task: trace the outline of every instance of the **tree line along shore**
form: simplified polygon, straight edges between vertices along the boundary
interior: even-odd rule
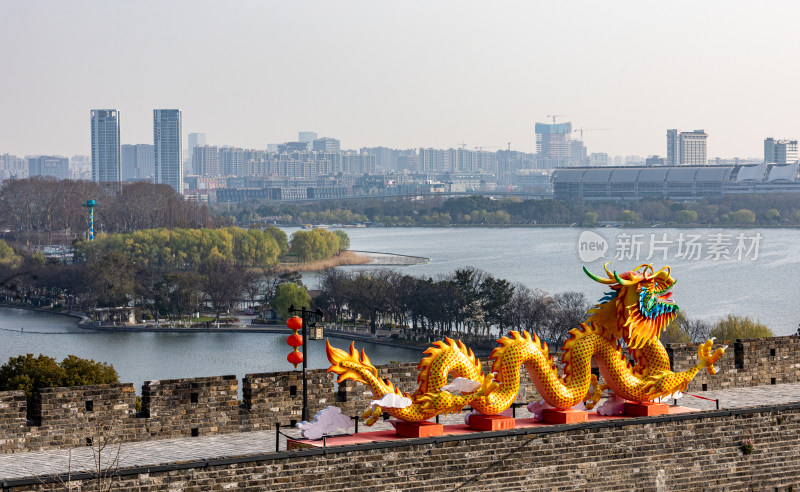
[[[650,199],[615,202],[604,201],[590,202],[579,200],[565,202],[549,199],[522,200],[518,198],[494,199],[479,195],[446,199],[434,198],[407,200],[370,199],[323,201],[302,204],[258,201],[249,201],[228,206],[216,205],[212,210],[217,220],[232,223],[253,223],[265,220],[286,225],[367,223],[386,226],[460,226],[535,225],[564,226],[579,225],[588,227],[607,224],[631,226],[652,225],[740,227],[745,226],[793,227],[800,226],[800,194],[750,194],[703,199],[696,202],[675,201],[666,199]]]
[[[471,290],[453,279],[425,279],[384,271],[346,273],[332,268],[343,263],[358,264],[367,260],[347,252],[350,240],[345,232],[316,229],[296,231],[290,238],[277,227],[238,228],[235,224],[271,217],[305,221],[348,222],[366,219],[392,224],[395,218],[410,217],[422,222],[438,213],[460,218],[465,223],[487,223],[506,216],[509,222],[563,224],[594,214],[601,220],[632,212],[631,221],[677,219],[684,216],[700,221],[741,223],[761,221],[790,222],[800,217],[800,197],[772,195],[729,197],[693,203],[645,200],[622,204],[573,202],[563,203],[550,200],[492,200],[481,195],[443,200],[371,200],[334,202],[350,208],[330,208],[331,201],[300,205],[288,203],[246,203],[232,206],[231,212],[184,200],[168,186],[143,183],[107,186],[81,181],[59,181],[38,177],[5,182],[0,188],[0,217],[8,243],[0,239],[0,287],[7,298],[38,296],[53,300],[54,305],[88,312],[97,308],[137,306],[140,318],[190,319],[200,311],[211,312],[216,322],[239,303],[274,307],[312,303],[298,271],[312,269],[326,271],[316,302],[339,320],[367,320],[374,331],[379,324],[410,329],[414,337],[448,334],[489,337],[510,327],[527,328],[555,341],[585,313],[586,300],[573,293],[544,295],[479,272]],[[70,244],[74,261],[67,263],[45,255],[31,245],[59,239]],[[97,201],[94,242],[84,236],[88,215],[80,202],[91,199]],[[550,319],[569,319],[556,329],[523,312],[546,313]],[[683,330],[693,339],[697,338],[686,325]]]
[[[641,225],[710,226],[729,227],[752,226],[789,227],[800,226],[800,194],[753,194],[712,197],[693,202],[664,199],[647,199],[618,202],[606,201],[559,201],[551,199],[494,199],[479,195],[452,198],[430,197],[411,200],[382,198],[328,200],[306,203],[254,200],[233,204],[206,204],[186,201],[169,186],[143,182],[124,184],[101,184],[88,181],[58,180],[47,177],[5,181],[0,187],[0,230],[7,241],[23,244],[69,244],[76,238],[85,236],[88,225],[88,213],[83,204],[88,200],[95,200],[94,229],[103,233],[132,233],[140,230],[166,228],[219,228],[267,223],[298,226],[306,224],[370,224],[388,226],[428,226],[547,225],[552,226]]]
[[[273,227],[263,230],[229,227],[214,229],[146,229],[130,233],[100,234],[93,241],[78,239],[74,241],[71,261],[56,257],[46,257],[41,251],[15,248],[0,239],[0,294],[11,300],[35,298],[63,309],[92,313],[97,310],[134,307],[138,318],[179,320],[197,318],[200,311],[213,313],[215,323],[219,323],[222,314],[231,312],[238,303],[261,304],[279,304],[284,298],[291,302],[308,304],[308,293],[302,283],[299,271],[312,268],[331,268],[338,265],[362,263],[369,260],[349,252],[349,238],[345,232],[320,229],[296,231],[290,238],[280,229]]]

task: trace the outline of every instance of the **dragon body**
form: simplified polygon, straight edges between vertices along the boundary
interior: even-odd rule
[[[675,283],[668,266],[657,272],[649,264],[621,274],[609,271],[606,264],[606,277],[598,277],[585,270],[591,278],[610,287],[611,291],[590,311],[586,322],[573,329],[562,347],[563,377],[552,360],[547,343],[526,332],[510,331],[510,337],[501,337],[490,358],[494,360],[490,374],[482,374],[480,362],[462,342],[449,339],[433,343],[419,365],[418,388],[413,394],[403,393],[388,380],[382,380],[362,349],[360,356],[351,343],[350,353],[327,345],[328,358],[332,365],[327,371],[339,374],[339,382],[349,379],[366,383],[379,401],[389,394],[405,399],[403,405],[389,406],[375,402],[364,416],[370,426],[383,411],[403,421],[422,422],[439,414],[458,412],[466,405],[483,414],[491,415],[503,412],[515,401],[520,388],[520,367],[524,365],[545,402],[556,408],[570,408],[582,402],[589,408],[598,402],[603,389],[610,388],[618,397],[633,401],[650,401],[684,390],[699,371],[706,368],[711,375],[717,372],[713,365],[724,354],[725,346],[712,352],[713,341],[709,340],[699,346],[699,363],[686,372],[671,372],[668,354],[659,340],[660,332],[677,316],[678,308],[672,301],[670,289]],[[454,391],[448,384],[448,378],[462,378],[470,382],[468,391]],[[591,373],[591,362],[594,357],[605,383],[601,385]],[[620,341],[625,343],[635,363],[631,365],[625,356]]]

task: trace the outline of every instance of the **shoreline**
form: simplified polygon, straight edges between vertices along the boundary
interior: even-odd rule
[[[316,272],[338,267],[359,266],[408,266],[430,263],[430,258],[425,257],[392,253],[371,251],[353,250],[347,250],[331,258],[303,263],[284,263],[278,265],[279,270],[283,272],[289,272],[293,271],[302,272]]]
[[[399,229],[418,228],[473,228],[477,229],[486,228],[552,228],[575,229],[645,229],[649,228],[660,229],[757,229],[800,229],[800,225],[785,224],[781,225],[769,224],[730,225],[718,224],[663,224],[653,223],[627,224],[619,226],[600,226],[596,225],[586,226],[579,224],[528,224],[524,223],[510,224],[463,224],[459,223],[446,225],[434,224],[390,225],[380,225],[368,227],[367,229],[395,228]],[[280,225],[276,227],[295,228],[300,227],[291,223],[287,225]]]
[[[45,313],[55,315],[66,316],[77,319],[76,324],[80,326],[80,324],[88,322],[89,318],[83,313],[72,311],[55,311],[48,308],[38,307],[30,305],[13,303],[4,300],[0,302],[0,307]]]
[[[216,328],[178,328],[166,326],[138,325],[98,325],[89,321],[88,317],[76,312],[58,312],[43,308],[27,305],[18,305],[2,301],[0,307],[58,315],[66,316],[77,319],[76,326],[81,329],[100,332],[159,333],[252,333],[287,334],[291,331],[283,325],[249,325],[227,326]],[[354,341],[366,342],[400,348],[425,350],[431,344],[422,342],[414,343],[400,343],[386,337],[380,337],[374,338],[354,332],[332,329],[324,329],[324,336]]]

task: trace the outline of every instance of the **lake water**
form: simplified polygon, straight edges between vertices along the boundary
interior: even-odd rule
[[[351,239],[351,249],[384,252],[429,257],[429,264],[401,267],[403,272],[435,277],[465,266],[472,266],[513,282],[553,293],[567,291],[583,292],[592,302],[602,297],[607,289],[585,276],[582,266],[603,277],[603,263],[611,260],[610,268],[621,272],[644,263],[652,263],[656,270],[668,264],[677,283],[673,290],[675,301],[688,316],[713,321],[729,314],[746,315],[765,323],[778,335],[794,335],[800,322],[800,310],[794,297],[800,283],[800,231],[793,229],[629,229],[607,228],[589,230],[606,240],[609,248],[604,257],[587,263],[579,258],[578,241],[584,230],[577,228],[370,228],[346,230]],[[690,239],[694,249],[686,255]],[[757,241],[758,248],[748,250]],[[736,251],[741,241],[743,250]]]
[[[60,360],[70,354],[114,364],[122,382],[133,382],[139,394],[143,381],[151,380],[235,374],[240,380],[245,374],[294,370],[293,366],[286,361],[286,355],[291,351],[285,341],[287,335],[260,333],[153,333],[99,332],[76,327],[76,319],[71,317],[18,309],[0,308],[0,361],[5,362],[11,357],[27,353],[44,354]],[[357,346],[364,347],[374,363],[383,364],[393,361],[418,361],[422,355],[421,350],[396,348],[383,345],[358,342]],[[312,369],[325,369],[329,366],[325,353],[325,341],[310,339],[308,367]],[[332,344],[344,350],[349,346],[349,340],[331,338]]]
[[[585,265],[596,274],[601,274],[604,261],[612,261],[611,268],[622,271],[650,261],[657,268],[669,264],[677,281],[674,300],[688,315],[712,321],[730,313],[749,316],[765,323],[778,335],[795,334],[800,316],[794,297],[800,272],[800,231],[784,229],[715,230],[709,229],[596,229],[592,230],[609,246],[605,257],[586,263],[579,258],[578,241],[583,230],[575,228],[368,228],[345,230],[351,237],[351,249],[430,257],[428,264],[397,268],[410,274],[436,277],[466,266],[472,266],[513,282],[554,293],[571,290],[585,293],[590,300],[600,299],[606,288],[588,279],[581,269]],[[138,392],[144,380],[234,374],[240,378],[249,373],[291,370],[292,366],[285,360],[288,349],[283,335],[234,333],[118,333],[96,332],[76,328],[74,318],[0,307],[0,362],[23,353],[43,353],[59,360],[69,354],[113,363],[123,381],[136,383]],[[392,361],[419,361],[422,351],[366,344],[367,354],[378,364]],[[310,341],[309,368],[327,368],[323,341]],[[702,247],[697,260],[674,256],[684,251],[690,235],[700,235],[694,242]],[[743,252],[741,261],[736,253],[739,234],[746,246],[760,235],[758,251]],[[727,250],[728,259],[714,259],[716,253]],[[625,246],[640,243],[638,261],[635,251]],[[349,341],[336,340],[336,345],[345,349]],[[653,256],[647,261],[652,246]]]

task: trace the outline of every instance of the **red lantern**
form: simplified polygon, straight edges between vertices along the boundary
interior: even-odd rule
[[[295,331],[302,329],[302,318],[301,318],[297,316],[292,316],[294,317],[290,317],[287,321],[287,327],[292,330]]]
[[[294,316],[287,320],[287,325],[294,333],[287,338],[287,344],[293,348],[293,351],[287,356],[287,360],[294,365],[295,369],[301,363],[303,362],[303,357],[302,353],[298,351],[298,347],[302,346],[304,341],[302,335],[298,335],[298,330],[302,329],[302,318]]]
[[[294,333],[287,338],[287,344],[292,347],[298,347],[302,346],[303,342],[303,338],[300,334]]]
[[[301,352],[295,351],[290,353],[289,353],[286,359],[296,367],[303,362],[303,356]]]

